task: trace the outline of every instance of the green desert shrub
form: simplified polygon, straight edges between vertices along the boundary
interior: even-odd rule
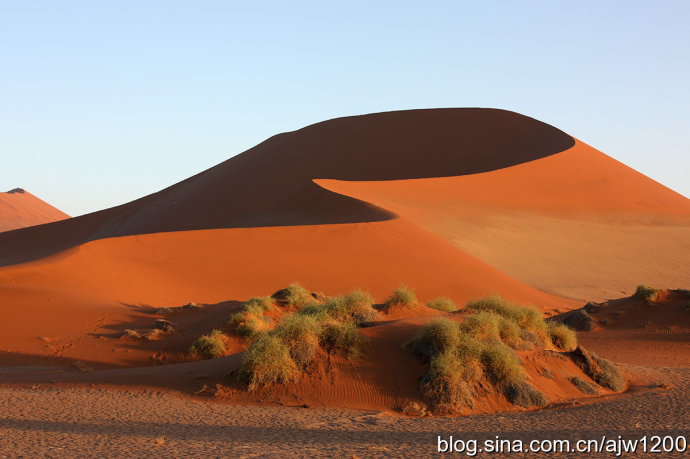
[[[308,315],[290,314],[283,317],[279,324],[277,325],[272,334],[288,346],[290,355],[299,368],[304,368],[310,364],[315,358],[319,348],[319,337],[322,331],[322,325],[313,317]]]
[[[250,298],[244,305],[244,309],[248,314],[252,314],[256,316],[262,315],[265,312],[269,311],[273,309],[274,303],[273,299],[269,296],[265,296],[263,297],[258,297]]]
[[[364,338],[358,330],[356,324],[352,322],[344,323],[333,323],[325,326],[322,333],[321,338],[324,345],[337,350],[343,353],[349,358],[354,358],[363,355],[366,343]]]
[[[284,298],[288,306],[292,306],[300,308],[315,302],[314,298],[309,291],[299,283],[293,283],[289,285],[283,290],[285,291]]]
[[[589,395],[598,395],[600,392],[596,385],[579,377],[574,377],[570,379],[572,384],[576,387],[583,393]]]
[[[466,333],[475,338],[481,340],[495,339],[503,342],[513,348],[519,348],[523,343],[521,335],[521,330],[516,323],[508,319],[493,312],[485,311],[480,311],[466,318],[461,325],[461,329]]]
[[[471,310],[493,312],[516,323],[520,329],[524,329],[533,333],[544,343],[547,342],[548,335],[545,322],[541,313],[532,307],[521,306],[509,302],[497,295],[475,300],[468,302],[466,307]]]
[[[553,321],[547,321],[547,330],[554,346],[559,349],[565,351],[573,351],[577,346],[577,339],[576,332],[565,324]]]
[[[330,317],[328,309],[324,305],[315,302],[315,303],[307,305],[298,310],[297,314],[312,317],[319,322],[323,322],[327,321]]]
[[[336,320],[343,322],[354,322],[358,325],[364,325],[373,322],[378,318],[378,314],[373,305],[374,300],[370,294],[360,289],[357,289],[347,294],[329,299],[325,302],[324,307],[328,314]]]
[[[491,381],[498,387],[505,388],[513,384],[521,383],[525,379],[525,375],[520,358],[516,353],[506,346],[501,343],[495,342],[489,342],[484,345],[482,351],[482,362]]]
[[[424,326],[416,338],[412,341],[411,346],[413,353],[420,356],[424,361],[430,361],[433,356],[449,351],[455,351],[460,345],[460,328],[457,322],[444,318],[438,318],[430,321]]]
[[[388,309],[394,306],[400,306],[408,308],[414,307],[417,303],[417,299],[415,294],[413,290],[406,286],[401,285],[385,300],[384,305],[386,309]]]
[[[453,312],[458,310],[458,307],[447,297],[440,297],[426,303],[427,307],[445,312]]]
[[[236,332],[239,335],[249,339],[256,337],[258,334],[263,333],[269,330],[273,321],[268,317],[263,316],[262,314],[257,315],[243,311],[232,315],[225,324]]]
[[[649,302],[655,301],[658,298],[660,291],[645,284],[641,284],[637,286],[636,291],[634,295],[636,297],[641,298]]]
[[[209,334],[203,335],[196,340],[189,348],[189,352],[191,356],[201,355],[205,357],[214,358],[224,355],[226,351],[226,347],[223,338],[223,334],[220,330],[214,329]]]
[[[244,355],[240,373],[248,385],[250,391],[260,387],[275,383],[287,383],[294,382],[299,379],[300,371],[290,354],[289,346],[281,340],[278,336],[264,335],[252,343]]]

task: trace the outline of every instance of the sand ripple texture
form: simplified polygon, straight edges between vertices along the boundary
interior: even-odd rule
[[[503,413],[452,418],[406,418],[384,413],[334,409],[313,409],[273,406],[229,406],[202,399],[183,398],[171,392],[109,390],[100,388],[6,387],[0,389],[0,457],[180,457],[184,456],[223,457],[296,457],[303,456],[372,457],[435,456],[437,435],[484,441],[498,435],[505,439],[587,439],[621,435],[632,438],[648,435],[690,435],[690,402],[686,394],[690,383],[690,368],[647,368],[648,375],[671,385],[669,389],[652,390],[609,399],[596,404],[518,413]],[[625,457],[646,457],[642,453]],[[524,457],[521,453],[508,457]]]

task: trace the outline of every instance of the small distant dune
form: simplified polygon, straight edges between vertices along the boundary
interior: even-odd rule
[[[70,218],[70,216],[38,198],[25,190],[21,188],[15,188],[6,192],[0,193],[0,232],[53,222]]]

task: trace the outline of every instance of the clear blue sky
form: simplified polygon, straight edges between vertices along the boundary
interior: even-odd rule
[[[272,135],[335,117],[398,109],[478,106],[510,109],[550,123],[679,192],[690,197],[690,1],[584,1],[426,2],[380,1],[315,2],[116,1],[0,0],[0,190],[23,187],[73,216],[123,203],[171,185],[241,152]]]

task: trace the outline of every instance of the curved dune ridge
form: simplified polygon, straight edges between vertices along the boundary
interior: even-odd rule
[[[25,227],[53,222],[69,218],[69,215],[59,210],[28,192],[20,188],[16,188],[6,192],[0,193],[0,232],[8,231]]]
[[[579,302],[563,297],[582,298],[580,280],[597,292],[610,287],[587,273],[603,260],[578,261],[574,250],[538,252],[539,245],[529,237],[558,248],[560,239],[588,244],[592,231],[567,233],[571,221],[599,224],[605,263],[613,263],[606,241],[620,240],[620,223],[608,224],[612,215],[670,238],[646,241],[663,259],[649,270],[684,277],[688,250],[676,252],[688,238],[678,239],[688,228],[688,200],[544,123],[509,111],[486,109],[441,109],[384,113],[332,120],[274,137],[240,155],[162,191],[121,206],[58,222],[0,234],[0,305],[5,319],[0,332],[0,359],[79,359],[97,366],[148,365],[152,349],[125,349],[108,341],[124,329],[150,322],[153,308],[177,306],[192,301],[212,305],[272,293],[277,287],[296,281],[332,296],[360,286],[380,300],[402,282],[415,288],[422,302],[444,294],[460,304],[468,299],[498,293],[515,302],[532,304],[544,311],[574,307]],[[616,274],[615,288],[645,272],[647,260]],[[655,279],[636,278],[629,288]],[[559,284],[571,276],[574,287]]]

